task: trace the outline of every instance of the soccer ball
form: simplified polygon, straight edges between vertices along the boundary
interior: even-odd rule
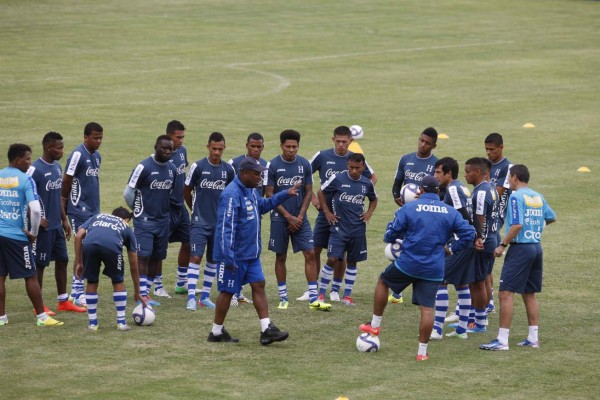
[[[420,191],[419,187],[415,184],[413,183],[409,183],[402,187],[401,191],[400,192],[400,197],[404,205],[405,204],[415,200]]]
[[[350,128],[351,134],[353,139],[356,140],[363,138],[364,134],[363,128],[361,126],[357,125],[352,125]]]
[[[150,306],[145,307],[144,308],[142,304],[138,304],[134,309],[132,313],[132,317],[135,324],[139,326],[146,326],[150,325],[154,322],[155,318],[155,314],[153,310]]]
[[[380,347],[380,341],[378,336],[374,336],[367,333],[361,333],[358,337],[356,341],[356,347],[359,352],[377,352]]]
[[[386,258],[391,261],[395,261],[399,256],[402,251],[403,247],[402,246],[403,241],[402,240],[398,240],[395,242],[386,244],[384,251]]]

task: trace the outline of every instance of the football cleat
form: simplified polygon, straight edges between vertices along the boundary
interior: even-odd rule
[[[94,332],[98,331],[98,324],[89,324],[87,329]]]
[[[325,295],[323,294],[319,294],[318,297],[318,301],[320,301],[324,302],[325,300]]]
[[[301,296],[295,299],[298,301],[308,301],[310,299],[309,295],[309,291],[305,291],[302,296]]]
[[[208,298],[201,299],[199,300],[198,305],[202,308],[215,309],[216,305],[207,297]]]
[[[51,310],[44,304],[43,309],[44,307],[44,312],[49,316],[55,316],[56,314],[55,312]],[[33,312],[36,316],[37,314],[36,312],[34,308]]]
[[[277,308],[280,309],[284,310],[288,309],[289,303],[287,300],[281,300]]]
[[[445,317],[445,323],[455,323],[459,322],[459,317],[457,314],[453,313]]]
[[[431,334],[430,337],[430,339],[435,340],[441,340],[443,339],[443,335],[436,330],[434,329]]]
[[[350,296],[344,296],[340,303],[342,303],[349,306],[355,306],[356,304]]]
[[[84,307],[80,307],[69,301],[64,301],[58,303],[57,311],[64,312],[70,311],[71,312],[76,312],[83,313],[87,311],[88,310]]]
[[[332,301],[336,301],[336,302],[340,301],[340,297],[339,292],[335,291],[331,291],[330,294],[330,300]]]
[[[80,307],[87,307],[87,305],[86,298],[84,294],[81,295],[75,298],[72,298],[73,304],[74,304]]]
[[[46,320],[44,321],[43,321],[38,318],[36,321],[36,325],[41,327],[44,326],[60,326],[64,325],[64,322],[59,321],[49,316],[48,316]]]
[[[507,351],[510,349],[509,348],[508,344],[502,344],[497,338],[489,343],[480,345],[479,348],[483,350],[496,351]]]
[[[403,297],[401,296],[398,298],[394,297],[393,293],[388,296],[388,303],[393,304],[399,304],[404,302]]]
[[[416,357],[416,361],[425,361],[429,359],[429,356],[427,355],[417,355]]]
[[[234,294],[231,299],[230,303],[230,307],[237,307],[239,304],[237,296]]]
[[[332,305],[324,302],[322,301],[317,300],[309,304],[309,309],[313,310],[326,311],[330,311],[332,307]]]
[[[0,326],[3,326],[8,324],[8,318],[1,318],[0,321]]]
[[[288,332],[282,331],[278,328],[271,322],[266,330],[260,334],[260,345],[268,345],[274,342],[279,341],[283,341],[287,339],[289,335]]]
[[[152,299],[148,296],[145,296],[146,304],[152,306],[159,306],[161,305],[160,302],[156,301]]]
[[[460,334],[455,331],[453,331],[445,335],[447,337],[457,338],[465,340],[466,339],[468,339],[468,336],[466,332]]]
[[[154,295],[158,296],[159,297],[171,298],[171,297],[168,293],[164,288],[159,288],[161,289],[154,289]]]
[[[370,323],[360,324],[359,329],[361,331],[367,333],[374,336],[378,336],[380,333],[380,327],[374,328],[372,327]]]
[[[182,286],[176,285],[175,290],[175,294],[188,294],[187,285]]]
[[[219,342],[234,343],[238,343],[240,339],[231,337],[231,335],[223,328],[221,334],[217,335],[214,335],[211,331],[209,334],[207,341],[210,342]]]
[[[197,304],[195,299],[189,299],[187,302],[186,309],[192,311],[196,311],[197,309]]]
[[[125,323],[120,323],[118,324],[117,325],[117,330],[120,331],[129,331],[131,328]]]
[[[484,326],[480,328],[480,327],[475,326],[472,328],[467,329],[467,332],[470,333],[485,333],[487,332],[487,328]]]
[[[517,343],[517,346],[525,347],[538,348],[539,348],[539,341],[532,342],[527,339]]]
[[[242,293],[240,293],[238,297],[238,302],[241,303],[253,304],[253,301],[247,297]]]

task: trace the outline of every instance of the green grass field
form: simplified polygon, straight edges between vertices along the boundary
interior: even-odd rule
[[[379,206],[368,228],[370,257],[360,265],[355,294],[356,308],[336,305],[330,314],[310,313],[306,304],[293,301],[286,312],[278,310],[271,252],[262,253],[273,321],[290,332],[290,340],[264,348],[258,344],[259,324],[251,305],[231,310],[225,325],[242,339],[239,345],[206,344],[213,312],[186,312],[183,296],[163,301],[154,326],[116,332],[109,280],[100,281],[99,332],[88,333],[86,315],[59,315],[66,325],[56,329],[37,329],[21,280],[7,283],[7,309],[11,324],[0,329],[0,399],[224,398],[228,399],[443,398],[597,398],[600,315],[598,308],[598,207],[600,159],[599,2],[590,1],[306,1],[57,1],[5,0],[0,3],[0,152],[16,141],[33,145],[36,159],[41,153],[41,136],[52,129],[65,135],[67,152],[82,141],[83,125],[94,120],[105,128],[101,182],[103,212],[125,203],[121,195],[132,168],[152,152],[154,141],[171,119],[180,119],[187,127],[186,147],[192,161],[206,156],[207,135],[216,129],[227,136],[226,159],[241,154],[247,133],[257,131],[266,135],[265,159],[279,154],[278,133],[291,127],[303,133],[300,154],[309,158],[318,150],[331,147],[331,131],[338,125],[362,124],[366,136],[360,143],[378,176]],[[492,132],[503,133],[507,158],[530,166],[532,187],[542,192],[557,213],[559,221],[545,230],[545,287],[540,296],[540,350],[522,349],[515,345],[527,332],[524,308],[517,300],[509,353],[480,352],[478,345],[496,337],[497,314],[491,316],[489,332],[459,343],[449,340],[429,344],[430,361],[416,364],[418,309],[407,302],[386,309],[379,354],[360,354],[354,348],[358,325],[370,318],[374,283],[386,263],[383,255],[382,232],[395,211],[390,190],[399,156],[416,150],[418,134],[429,125],[450,136],[439,141],[435,155],[456,157],[461,164],[469,157],[485,155],[483,137]],[[293,299],[305,290],[302,255],[289,256],[288,288]],[[166,288],[174,291],[176,246],[172,246],[165,264]],[[45,302],[53,306],[56,293],[50,269],[44,285]],[[502,265],[499,260],[494,271],[497,278]],[[593,172],[576,172],[583,165]],[[268,239],[267,223],[262,238]]]

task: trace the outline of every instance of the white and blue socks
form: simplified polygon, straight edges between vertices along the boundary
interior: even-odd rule
[[[311,303],[318,300],[318,285],[317,281],[310,281],[308,282],[309,302]]]
[[[177,269],[177,275],[176,286],[179,287],[184,287],[187,282],[187,266],[178,266]]]
[[[97,293],[91,293],[87,292],[86,295],[87,307],[88,319],[89,325],[98,325],[97,313],[98,295]]]
[[[434,328],[437,333],[441,335],[443,330],[444,323],[446,315],[449,305],[449,298],[447,286],[440,286],[437,292],[435,302],[435,311]]]
[[[163,288],[163,279],[162,281],[163,276],[162,273],[160,273],[155,276],[154,281],[155,289],[153,290],[157,291]]]
[[[458,326],[455,331],[459,334],[465,333],[467,331],[469,320],[469,316],[471,309],[471,296],[470,291],[468,287],[462,288],[457,288],[458,300],[458,305],[457,303],[459,319]]]
[[[356,265],[350,266],[352,265],[348,265],[346,269],[344,280],[345,285],[344,296],[345,297],[350,297],[352,293],[353,287],[356,280],[357,274],[357,269]]]
[[[342,279],[339,279],[335,277],[333,277],[332,283],[331,292],[338,292],[339,294],[341,287],[342,283]]]
[[[140,295],[143,297],[148,297],[148,279],[147,275],[140,275]]]
[[[203,278],[203,286],[201,296],[201,300],[206,299],[210,297],[210,293],[216,274],[217,267],[216,264],[207,262],[205,266]],[[189,286],[188,288],[188,296],[189,294]]]
[[[278,287],[278,292],[280,299],[280,301],[288,301],[288,297],[286,281],[282,281],[277,283]]]
[[[334,269],[328,265],[326,263],[321,270],[320,275],[319,295],[323,295],[324,296],[331,281],[333,275]]]
[[[188,295],[188,301],[192,299],[196,300],[195,294],[197,283],[199,278],[200,268],[199,264],[190,263],[188,266],[187,271]]]
[[[78,279],[74,274],[72,277],[72,282],[71,297],[75,299],[77,299],[82,295],[84,294],[84,282],[82,279]]]
[[[484,308],[482,309],[475,309],[475,326],[476,328],[481,330],[486,328],[487,324],[487,318],[486,309]]]
[[[125,315],[127,298],[127,294],[126,290],[121,292],[113,292],[113,300],[116,308],[117,324],[126,324]]]

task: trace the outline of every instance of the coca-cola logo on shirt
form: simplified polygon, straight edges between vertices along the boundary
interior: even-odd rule
[[[200,188],[205,189],[220,190],[224,190],[226,186],[226,181],[224,180],[216,180],[214,181],[206,179],[203,179],[200,184]]]
[[[285,178],[287,177],[280,176],[277,181],[277,186],[292,186],[296,184],[298,182],[302,183],[302,176],[295,176],[291,177]]]
[[[356,194],[354,195],[344,192],[340,194],[339,199],[341,201],[348,202],[350,203],[363,205],[364,201],[364,195],[360,194]]]
[[[173,181],[171,180],[167,180],[163,181],[153,180],[150,185],[150,189],[166,190],[170,190],[172,187]]]

